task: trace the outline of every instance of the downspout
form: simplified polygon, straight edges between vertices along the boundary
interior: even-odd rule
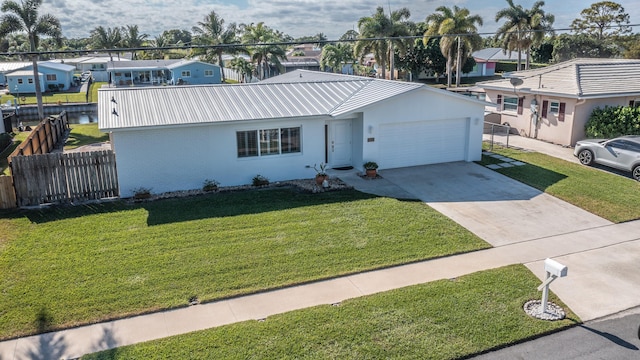
[[[570,135],[569,144],[567,145],[572,146],[573,144],[573,139],[575,126],[576,114],[577,108],[582,105],[587,101],[584,98],[579,100],[579,101],[575,103],[573,113],[571,131]]]

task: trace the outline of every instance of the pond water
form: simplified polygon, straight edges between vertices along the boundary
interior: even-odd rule
[[[98,123],[98,117],[96,112],[86,111],[88,112],[67,112],[68,118],[70,124],[81,124]],[[37,116],[34,117],[30,116],[20,116],[20,121],[25,125],[34,126],[38,124]]]

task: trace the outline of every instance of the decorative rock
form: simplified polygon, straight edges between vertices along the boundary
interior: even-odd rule
[[[524,304],[523,308],[525,312],[530,316],[543,320],[555,321],[564,319],[566,315],[564,311],[561,307],[554,303],[548,301],[546,312],[542,313],[542,304],[541,300],[530,300]]]

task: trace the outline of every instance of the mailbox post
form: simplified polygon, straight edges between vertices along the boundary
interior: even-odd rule
[[[563,277],[567,276],[568,271],[567,267],[554,260],[547,258],[544,262],[544,268],[546,273],[546,277],[544,281],[537,289],[543,291],[542,298],[542,313],[547,313],[547,308],[549,287],[550,283],[554,281],[557,277]]]

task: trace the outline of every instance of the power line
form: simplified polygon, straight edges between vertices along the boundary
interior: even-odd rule
[[[370,38],[327,40],[302,40],[282,41],[263,43],[241,43],[208,45],[192,44],[157,47],[114,48],[108,49],[85,49],[38,51],[14,52],[0,52],[0,56],[20,56],[29,57],[35,55],[74,54],[78,55],[96,53],[119,53],[139,51],[155,51],[178,50],[205,49],[228,49],[247,48],[261,46],[278,46],[299,45],[313,43],[321,44],[348,43],[363,41],[377,41],[412,40],[423,39],[425,35],[415,35],[411,36],[381,37]],[[496,35],[496,32],[486,32],[482,33],[466,33],[439,35],[428,36],[428,38],[437,38],[467,36],[489,36]],[[558,28],[560,29],[538,30],[525,30],[519,32],[521,33],[534,33],[539,32],[550,33],[572,31],[572,28]],[[628,24],[627,27],[640,26],[640,24]],[[512,31],[505,34],[513,34],[519,31]],[[606,28],[615,28],[619,26],[609,26]]]

